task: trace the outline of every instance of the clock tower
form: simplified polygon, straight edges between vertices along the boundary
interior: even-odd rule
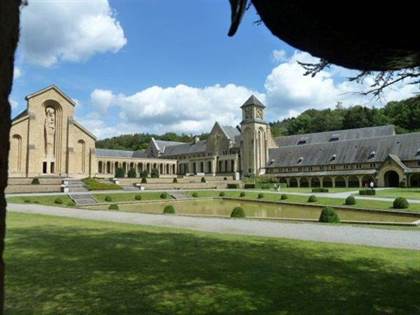
[[[241,134],[241,143],[240,147],[241,151],[241,161],[242,175],[260,175],[265,173],[265,168],[268,158],[268,149],[273,146],[273,141],[271,135],[270,125],[265,121],[264,113],[265,107],[253,94],[241,107],[242,111]]]

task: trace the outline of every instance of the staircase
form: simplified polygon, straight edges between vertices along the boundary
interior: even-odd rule
[[[95,205],[97,202],[90,193],[85,194],[81,194],[73,193],[74,194],[69,194],[69,197],[75,202],[77,206],[84,206],[91,205]]]
[[[82,181],[78,179],[66,179],[66,180],[68,183],[67,187],[69,188],[69,192],[70,194],[76,192],[88,192],[88,189],[87,189]]]
[[[188,199],[192,198],[184,193],[185,192],[179,191],[175,191],[171,193],[171,196],[175,199],[181,200],[184,199]]]

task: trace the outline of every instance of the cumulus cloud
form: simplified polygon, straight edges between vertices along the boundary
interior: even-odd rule
[[[53,1],[31,0],[28,6],[22,10],[22,20],[21,47],[24,60],[30,63],[48,67],[53,65],[60,61],[83,61],[95,54],[99,53],[119,51],[127,42],[123,29],[118,21],[107,0],[71,1]]]
[[[287,60],[287,54],[285,50],[281,49],[277,50],[274,50],[272,53],[272,57],[273,61],[277,63],[279,62],[283,62]]]
[[[14,80],[15,80],[21,77],[22,73],[21,69],[18,67],[14,67],[14,73],[13,71]]]
[[[98,108],[101,113],[105,113],[108,109],[112,102],[113,98],[113,96],[112,91],[108,90],[96,89],[91,93],[91,101],[93,105],[97,108]]]

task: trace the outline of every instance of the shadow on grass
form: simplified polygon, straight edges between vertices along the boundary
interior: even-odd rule
[[[82,227],[72,226],[63,227],[57,224],[17,227],[11,228],[8,233],[7,252],[7,314],[376,314],[419,314],[420,308],[418,302],[420,287],[419,255],[414,252],[321,244],[305,242],[251,238],[212,236],[201,234],[150,231],[142,229],[119,229],[105,224],[100,228],[89,228],[85,222]],[[399,255],[415,255],[403,261]],[[394,264],[393,255],[399,260]]]

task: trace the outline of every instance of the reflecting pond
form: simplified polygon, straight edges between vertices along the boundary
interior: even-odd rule
[[[141,202],[125,204],[120,202],[119,207],[120,211],[148,213],[154,213],[161,214],[165,206],[171,204],[176,208],[177,214],[192,215],[217,216],[224,216],[229,217],[233,208],[239,206],[243,208],[247,217],[262,218],[269,218],[312,219],[318,220],[322,207],[298,205],[267,203],[263,203],[248,201],[212,199],[198,199],[196,200],[174,201]],[[413,216],[388,213],[340,209],[335,208],[341,220],[358,221],[403,222],[412,222],[420,219]],[[109,205],[99,205],[86,208],[101,210],[107,209]]]

